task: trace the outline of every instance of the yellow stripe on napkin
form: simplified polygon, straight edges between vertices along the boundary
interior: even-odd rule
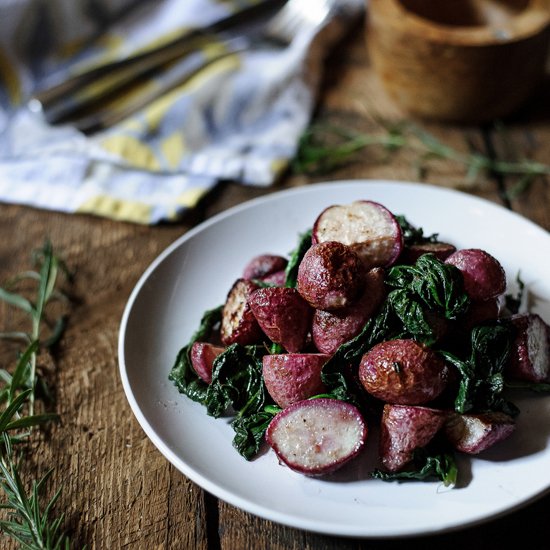
[[[136,201],[118,199],[111,196],[103,195],[97,195],[89,199],[77,208],[75,212],[80,213],[94,214],[120,221],[126,221],[143,224],[147,224],[151,223],[152,206]]]
[[[130,135],[123,135],[111,134],[100,141],[102,148],[111,153],[116,155],[127,162],[135,168],[151,170],[160,170],[161,166],[159,161],[156,157],[152,148],[148,146],[143,142]]]

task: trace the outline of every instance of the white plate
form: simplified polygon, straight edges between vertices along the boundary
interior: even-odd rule
[[[310,227],[318,213],[326,206],[364,198],[380,202],[397,214],[404,214],[413,223],[461,247],[485,248],[502,262],[512,286],[518,271],[529,288],[532,308],[548,322],[550,318],[550,234],[527,220],[494,204],[468,195],[430,185],[366,180],[312,185],[274,194],[240,205],[201,224],[168,247],[145,272],[131,295],[122,320],[119,342],[120,373],[129,404],[143,429],[164,456],[187,477],[222,500],[261,517],[293,527],[334,535],[358,537],[393,537],[446,531],[481,522],[512,510],[547,492],[550,486],[550,398],[531,397],[516,401],[522,411],[515,434],[498,448],[472,460],[460,459],[461,472],[466,478],[465,488],[447,489],[439,483],[388,483],[367,478],[375,460],[371,453],[328,478],[318,479],[303,477],[278,464],[272,450],[247,463],[232,447],[233,432],[227,419],[214,419],[206,415],[203,407],[180,395],[167,378],[177,353],[195,330],[204,311],[224,302],[226,293],[250,257],[265,252],[288,254],[296,245],[298,233]]]

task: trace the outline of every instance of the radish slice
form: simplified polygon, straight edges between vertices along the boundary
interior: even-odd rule
[[[367,436],[367,427],[359,411],[355,406],[335,399],[318,398],[294,403],[275,416],[269,425],[266,434],[266,439],[281,461],[294,471],[312,476],[316,476],[331,473],[359,454],[364,446]]]
[[[338,241],[351,247],[359,256],[367,268],[388,266],[394,263],[403,249],[403,236],[401,227],[393,214],[384,206],[376,202],[364,200],[354,202],[348,205],[334,205],[327,208],[319,215],[314,224],[312,240],[316,243],[331,241]]]

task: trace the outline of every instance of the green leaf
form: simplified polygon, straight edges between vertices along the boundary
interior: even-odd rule
[[[39,342],[35,340],[26,349],[19,359],[11,380],[9,391],[8,400],[9,404],[14,398],[15,394],[22,386],[24,382],[27,383],[28,374],[31,358],[37,353],[39,346]]]
[[[299,265],[308,249],[311,247],[312,239],[312,231],[311,229],[300,235],[298,243],[296,247],[291,253],[285,272],[285,287],[295,288],[297,283],[297,277]]]
[[[380,479],[384,481],[406,481],[410,480],[431,481],[435,479],[442,481],[445,486],[452,486],[456,485],[458,470],[453,453],[444,453],[433,455],[428,455],[424,449],[418,449],[413,460],[413,466],[406,470],[398,472],[385,472],[377,469],[372,472],[372,477],[376,479]]]
[[[59,420],[59,415],[55,413],[45,413],[37,415],[26,416],[16,420],[11,421],[6,425],[5,430],[10,430],[21,429],[47,423],[53,421]]]
[[[266,351],[263,346],[244,346],[237,344],[231,344],[226,350],[216,357],[213,367],[212,381],[207,390],[205,402],[208,414],[215,417],[223,415],[230,407],[240,416],[244,416],[254,414],[261,410],[266,402],[267,396],[262,374],[262,356]]]
[[[259,451],[264,438],[265,433],[269,424],[275,415],[283,409],[272,405],[267,405],[262,411],[246,416],[239,416],[235,418],[231,424],[235,432],[233,443],[234,448],[247,460],[251,460]]]
[[[409,222],[405,216],[401,215],[395,215],[396,218],[402,230],[404,243],[407,247],[415,244],[432,243],[438,243],[438,234],[433,234],[426,237],[422,228],[415,227]]]
[[[510,325],[503,321],[499,321],[474,327],[470,335],[470,350],[465,352],[465,357],[459,357],[447,351],[440,351],[441,356],[456,368],[460,376],[459,387],[455,401],[455,411],[461,413],[472,411],[501,411],[513,416],[519,412],[513,404],[505,400],[502,395],[505,386],[503,372],[512,346],[513,332]]]
[[[20,295],[6,290],[0,287],[0,300],[1,300],[13,306],[18,308],[31,315],[35,315],[35,310],[31,302],[24,297]]]
[[[10,404],[6,408],[0,416],[0,433],[4,432],[13,417],[19,410],[23,405],[32,392],[32,389],[27,389],[14,398]]]
[[[216,326],[220,324],[223,306],[218,307],[207,311],[203,314],[199,326],[191,338],[188,344],[181,348],[177,356],[174,364],[169,374],[169,380],[173,382],[180,392],[195,401],[200,403],[204,403],[208,386],[197,374],[193,368],[189,354],[193,343],[200,341],[207,341],[211,336]]]

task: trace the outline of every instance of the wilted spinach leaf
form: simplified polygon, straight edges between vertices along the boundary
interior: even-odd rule
[[[438,243],[438,234],[434,234],[426,236],[425,237],[423,229],[414,226],[402,215],[397,215],[396,218],[402,230],[405,245],[409,246],[414,244],[433,243]]]
[[[441,355],[448,361],[455,366],[460,375],[459,387],[455,401],[455,410],[460,413],[473,410],[477,412],[488,411],[500,411],[515,416],[518,412],[517,407],[503,398],[504,383],[503,370],[508,358],[512,344],[513,334],[512,328],[504,322],[497,322],[477,326],[472,329],[469,356],[461,358],[447,351],[440,351]]]
[[[207,341],[210,337],[216,326],[220,323],[223,306],[219,306],[204,313],[198,328],[192,336],[188,344],[179,351],[174,364],[169,374],[169,380],[173,382],[181,393],[186,395],[193,400],[200,403],[204,403],[208,386],[196,373],[193,369],[189,354],[193,344],[198,341]]]
[[[447,319],[455,319],[467,309],[469,300],[464,290],[462,275],[455,266],[440,261],[432,254],[422,254],[414,265],[400,265],[392,267],[389,271],[385,281],[389,286],[406,291],[406,297],[419,301],[421,307],[440,313]]]
[[[311,247],[312,239],[312,231],[311,229],[300,235],[298,243],[296,247],[291,253],[285,272],[285,287],[295,288],[297,283],[297,276],[300,263],[307,250]]]
[[[266,391],[262,375],[262,356],[267,352],[264,346],[243,346],[239,344],[231,344],[214,360],[211,384],[208,386],[204,403],[210,416],[218,417],[226,413],[230,407],[238,414],[242,416],[256,413],[263,407],[266,400]]]
[[[412,465],[406,470],[395,472],[387,472],[377,469],[371,473],[372,477],[386,481],[428,480],[439,479],[446,486],[454,486],[457,480],[458,470],[454,455],[449,452],[444,452],[433,454],[423,448],[415,451]]]
[[[233,441],[233,446],[242,456],[248,460],[252,459],[259,452],[266,431],[269,424],[275,415],[282,410],[277,405],[266,405],[263,410],[251,415],[243,416],[237,416],[232,423],[235,434]]]

